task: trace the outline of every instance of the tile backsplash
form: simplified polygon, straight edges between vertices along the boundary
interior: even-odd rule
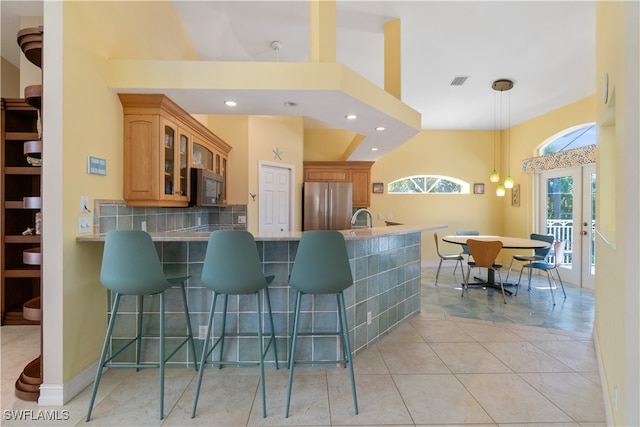
[[[217,229],[246,229],[246,222],[247,210],[246,205],[230,205],[223,207],[190,207],[186,208],[154,207],[135,207],[127,206],[123,200],[105,200],[101,199],[94,202],[94,234],[103,234],[114,229],[143,229],[143,222],[148,232],[182,231],[211,231]],[[245,217],[245,223],[238,222],[240,215]]]

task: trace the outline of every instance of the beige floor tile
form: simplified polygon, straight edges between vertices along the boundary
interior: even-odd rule
[[[430,320],[421,318],[416,320],[412,319],[411,322],[414,327],[421,336],[428,342],[471,342],[476,341],[455,322],[448,320]]]
[[[482,343],[483,346],[515,372],[571,372],[572,369],[533,345],[524,341],[519,342],[494,342]]]
[[[496,423],[537,423],[560,422],[573,422],[571,418],[516,374],[501,374],[461,374],[457,376],[467,389]]]
[[[393,374],[417,374],[440,373],[449,373],[451,372],[442,361],[426,343],[416,343],[410,342],[401,346],[385,343],[379,343],[378,348],[389,370]]]
[[[598,367],[595,352],[592,344],[579,341],[559,341],[555,342],[535,342],[532,344],[554,357],[573,369],[580,372],[598,372]]]
[[[400,394],[394,384],[391,375],[361,375],[356,377],[356,385],[359,414],[355,415],[349,375],[333,376],[328,378],[331,419],[332,426],[338,424],[343,425],[384,424],[413,424],[412,420]]]
[[[430,346],[449,368],[452,372],[457,373],[508,372],[512,372],[508,367],[493,355],[479,343],[431,343]]]
[[[389,371],[379,350],[377,345],[375,345],[357,354],[353,359],[354,372],[357,374],[389,374]],[[328,376],[336,372],[336,370],[328,370]],[[345,373],[338,370],[337,373],[341,375]]]
[[[411,415],[412,419],[416,424],[477,423],[491,423],[493,420],[456,378],[452,375],[394,375],[393,378]]]
[[[523,339],[508,328],[501,326],[495,326],[488,323],[484,324],[473,322],[456,322],[462,329],[476,340],[480,342],[491,342],[514,341],[520,341]]]
[[[522,374],[521,376],[537,390],[554,403],[570,416],[575,421],[603,422],[605,419],[605,410],[603,402],[599,397],[600,386],[595,384],[588,379],[577,373],[563,373],[557,374],[540,373],[536,374]]]

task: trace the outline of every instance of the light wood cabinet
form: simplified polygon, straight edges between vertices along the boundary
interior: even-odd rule
[[[352,183],[352,203],[354,208],[369,207],[371,203],[371,180],[370,173],[373,162],[365,162],[361,161],[349,162],[334,162],[308,161],[304,163],[304,180],[307,182],[348,182]]]
[[[231,147],[164,95],[130,94],[119,94],[124,114],[124,186],[123,197],[129,206],[187,206],[190,199],[190,172],[192,168],[204,168],[226,176],[226,163]]]

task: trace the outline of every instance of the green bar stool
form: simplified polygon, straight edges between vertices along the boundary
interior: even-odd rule
[[[195,349],[184,283],[189,277],[166,278],[155,247],[149,233],[137,230],[114,230],[107,233],[104,247],[100,278],[101,284],[115,294],[110,317],[91,395],[86,421],[90,420],[102,373],[104,367],[119,368],[159,368],[159,409],[160,419],[164,419],[164,390],[165,364],[182,346],[188,342],[195,360]],[[165,356],[164,333],[165,291],[175,285],[180,285],[186,321],[187,334],[184,339],[171,354]],[[158,363],[140,363],[142,338],[143,296],[159,294],[160,301],[159,326],[159,346]],[[108,357],[110,341],[122,295],[137,296],[138,303],[137,318],[137,335],[119,350]],[[135,343],[137,344],[135,363],[125,363],[111,362],[117,356]],[[198,365],[194,363],[196,370]]]
[[[340,232],[334,231],[316,230],[303,233],[297,251],[289,281],[290,287],[296,290],[296,298],[293,325],[289,355],[289,372],[285,418],[289,416],[290,401],[294,368],[294,364],[334,364],[339,363],[349,368],[355,414],[358,415],[356,388],[349,337],[345,303],[343,291],[353,284],[353,280],[344,238]],[[298,332],[302,294],[314,295],[319,294],[336,294],[339,322],[339,332],[324,332],[302,333]],[[338,360],[304,361],[295,361],[296,344],[298,336],[312,336],[318,336],[323,335],[340,337],[342,358]]]
[[[254,238],[249,232],[241,230],[216,230],[211,233],[207,247],[201,279],[201,284],[213,291],[213,297],[211,303],[206,335],[203,347],[192,411],[192,418],[195,417],[205,363],[215,348],[220,345],[219,360],[213,360],[207,363],[221,365],[258,365],[260,370],[260,380],[263,417],[266,417],[265,379],[264,374],[264,357],[272,345],[277,369],[278,361],[268,284],[273,280],[273,276],[265,277],[262,271],[262,265]],[[257,333],[226,332],[227,303],[229,295],[255,295]],[[247,361],[222,361],[223,355],[224,338],[229,337],[242,337],[250,336],[257,337],[257,362]],[[209,343],[212,333],[212,327],[216,303],[218,295],[224,295],[221,335],[209,349]],[[263,342],[261,291],[264,291],[265,299],[271,331],[269,340],[265,349]]]

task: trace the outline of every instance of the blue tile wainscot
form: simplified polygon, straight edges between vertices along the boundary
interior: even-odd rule
[[[446,227],[397,225],[390,227],[378,227],[343,231],[350,259],[354,283],[345,293],[349,330],[354,354],[367,348],[420,310],[421,238],[421,232]],[[201,285],[200,278],[209,232],[176,232],[151,232],[166,273],[170,275],[191,275],[187,285],[188,301],[194,333],[198,339],[199,325],[206,325],[211,295],[211,291]],[[265,274],[275,276],[270,291],[280,361],[286,361],[295,295],[287,283],[302,232],[284,232],[255,235]],[[336,330],[338,319],[334,296],[315,296],[304,297],[300,328],[316,331]],[[301,359],[312,360],[335,359],[339,350],[335,337],[312,336],[299,339],[297,353]],[[254,324],[254,299],[250,297],[230,297],[227,330],[244,331]],[[135,333],[135,297],[123,297],[112,345],[114,349]],[[225,359],[251,361],[255,354],[255,338],[237,337],[225,342]],[[169,292],[167,315],[168,333],[173,329],[174,335],[183,335],[184,323],[177,287]],[[171,358],[170,365],[178,367],[193,365],[192,357],[185,350]],[[150,361],[155,359],[157,339],[150,338],[143,341],[143,352]],[[77,242],[104,242],[104,233],[77,237]],[[145,308],[150,314],[158,311],[159,298],[145,298]],[[135,347],[118,356],[123,361],[131,361],[135,356]],[[214,318],[214,335],[219,337],[219,320]],[[196,346],[202,345],[203,341],[196,339]],[[268,323],[263,321],[265,329],[269,328]],[[110,314],[110,303],[105,312]]]

